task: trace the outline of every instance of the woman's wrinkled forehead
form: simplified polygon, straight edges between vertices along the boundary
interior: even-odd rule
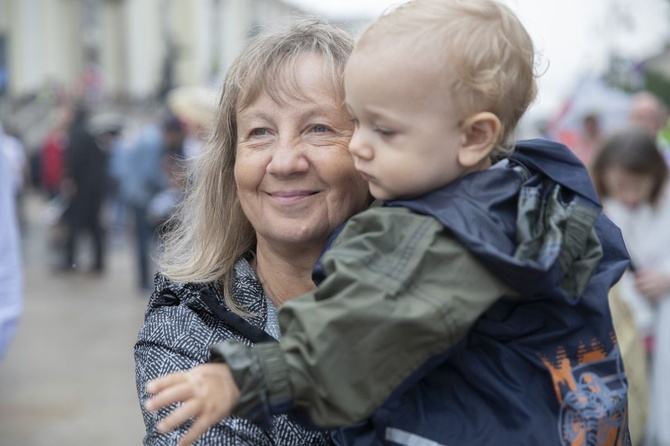
[[[255,69],[244,79],[244,84],[240,86],[240,92],[237,107],[238,112],[245,109],[255,101],[261,94],[265,93],[274,101],[281,104],[291,100],[310,100],[301,86],[299,80],[299,71],[303,65],[299,64],[305,55],[300,54],[274,63],[267,67]],[[344,67],[324,57],[323,61],[330,75],[324,79],[324,87],[336,95],[343,96],[342,75]]]

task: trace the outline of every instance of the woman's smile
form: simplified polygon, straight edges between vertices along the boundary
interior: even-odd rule
[[[268,195],[275,201],[280,204],[286,204],[301,203],[308,199],[313,197],[319,193],[318,191],[306,190],[296,190],[294,191],[282,191],[268,192]]]

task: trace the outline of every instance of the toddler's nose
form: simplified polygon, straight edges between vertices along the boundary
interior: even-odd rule
[[[351,154],[355,157],[365,159],[371,159],[373,155],[373,151],[372,148],[364,136],[364,132],[359,129],[356,129],[349,143],[348,147]]]

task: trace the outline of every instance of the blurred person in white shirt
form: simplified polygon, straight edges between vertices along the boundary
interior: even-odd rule
[[[20,239],[16,215],[15,196],[15,186],[10,160],[5,151],[6,140],[0,130],[0,360],[4,357],[15,334],[22,310],[22,272],[20,252]]]

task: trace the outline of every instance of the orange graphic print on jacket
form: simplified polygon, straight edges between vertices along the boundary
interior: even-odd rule
[[[628,444],[627,421],[627,384],[618,345],[608,355],[600,342],[594,341],[588,346],[581,344],[577,352],[577,364],[572,364],[568,355],[563,347],[559,347],[554,361],[542,356],[540,357],[551,374],[560,409],[558,432],[564,446],[624,446]]]

